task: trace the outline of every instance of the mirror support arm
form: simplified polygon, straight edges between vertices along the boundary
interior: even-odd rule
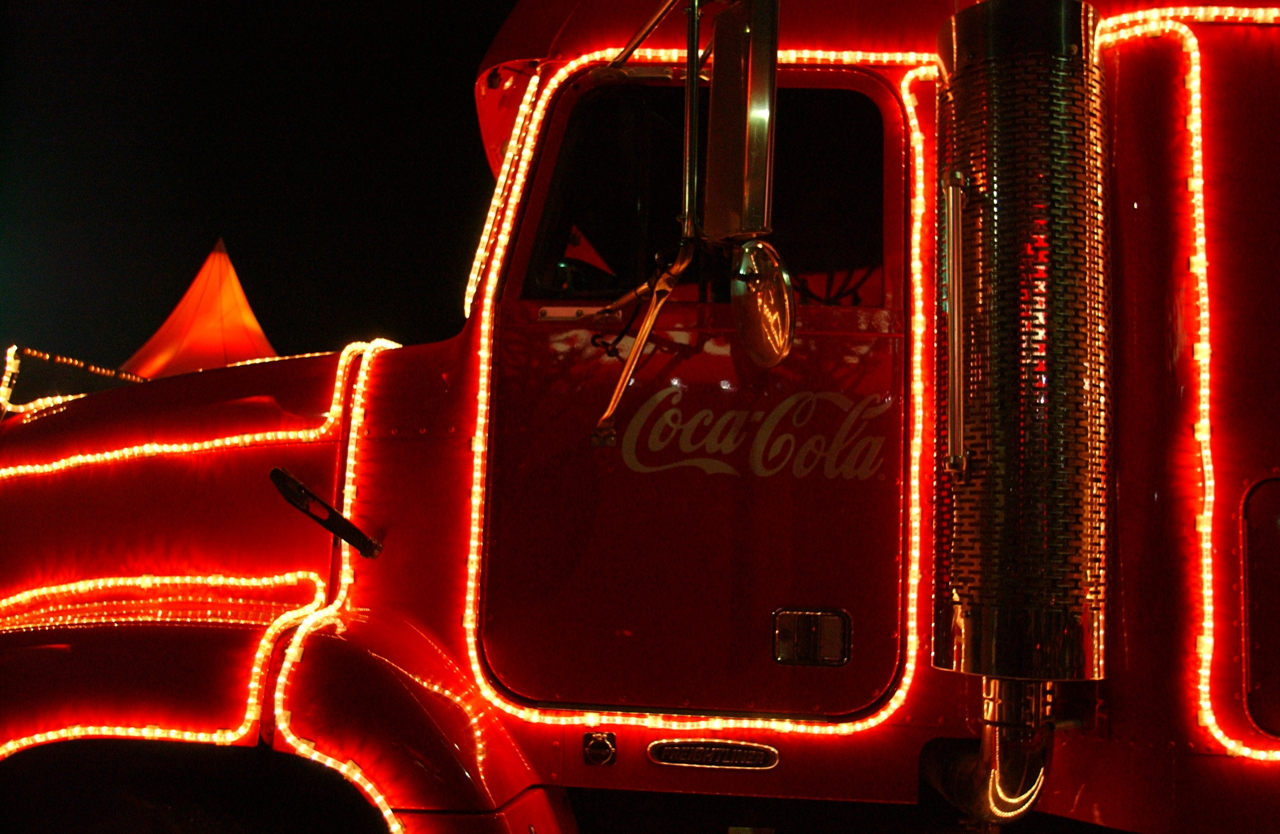
[[[683,193],[682,244],[702,237],[697,213],[699,121],[698,93],[700,72],[713,51],[714,41],[710,41],[705,50],[699,53],[701,0],[689,0],[687,35],[685,110],[685,139],[683,161]],[[619,55],[608,65],[611,69],[624,63],[674,6],[678,0],[667,0],[653,17],[632,39]],[[598,311],[596,317],[603,317],[619,310],[638,298],[642,300],[652,293],[657,282],[650,280]],[[685,256],[682,250],[671,269],[675,270]],[[682,265],[676,275],[684,271]]]
[[[616,446],[616,431],[614,427],[614,414],[633,375],[660,310],[678,282],[681,275],[688,267],[692,261],[696,246],[695,241],[686,241],[682,246],[674,263],[654,281],[649,306],[629,352],[622,371],[608,406],[593,432],[592,446]]]
[[[700,235],[697,210],[699,121],[700,32],[699,28],[700,0],[688,0],[687,15],[686,85],[685,98],[685,130],[682,238],[685,242],[695,239]]]
[[[598,446],[616,446],[614,414],[634,374],[660,310],[685,271],[693,261],[700,237],[697,209],[699,124],[699,75],[702,59],[700,52],[700,28],[701,0],[687,0],[687,31],[683,192],[682,241],[676,261],[654,280],[600,312],[613,311],[621,306],[624,300],[640,297],[647,287],[651,287],[649,306],[628,355],[609,404],[593,432],[592,444]],[[669,0],[610,66],[615,66],[625,59],[660,21],[676,1]]]
[[[644,26],[636,33],[616,57],[608,64],[609,68],[614,69],[621,67],[666,17],[679,0],[664,0],[663,4]]]

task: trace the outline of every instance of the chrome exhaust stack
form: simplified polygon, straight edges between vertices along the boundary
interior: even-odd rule
[[[1009,822],[1031,810],[1043,782],[1052,747],[1052,724],[1047,712],[1052,681],[1100,680],[1104,673],[1108,309],[1105,138],[1101,71],[1092,59],[1095,11],[1077,0],[987,0],[958,13],[939,36],[946,77],[940,100],[938,156],[939,210],[938,364],[936,445],[934,666],[984,677],[984,721],[980,749],[945,753],[941,761],[921,762],[927,778],[958,807],[987,822]]]
[[[984,699],[981,736],[978,740],[936,739],[928,743],[921,753],[921,776],[940,794],[971,819],[998,825],[1015,821],[1033,810],[1043,787],[1053,750],[1052,683],[985,678],[983,682]]]

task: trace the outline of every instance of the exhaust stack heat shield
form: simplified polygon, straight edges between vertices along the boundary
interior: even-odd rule
[[[1090,62],[1095,19],[1092,7],[1070,0],[989,0],[961,11],[941,33],[940,52],[948,71],[939,120],[939,217],[938,368],[938,402],[934,664],[941,668],[993,677],[1032,680],[1099,679],[1103,674],[1103,625],[1105,594],[1108,291],[1103,96],[1100,69]]]

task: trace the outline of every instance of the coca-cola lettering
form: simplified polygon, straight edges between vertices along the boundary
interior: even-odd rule
[[[723,461],[705,457],[684,459],[664,464],[651,466],[640,462],[636,453],[636,446],[642,427],[648,423],[650,417],[663,402],[669,399],[673,406],[679,403],[683,394],[678,386],[670,386],[654,395],[640,408],[629,423],[623,438],[622,451],[624,460],[631,469],[638,472],[654,472],[684,466],[692,466],[702,469],[709,474],[739,474],[735,468]],[[653,424],[647,439],[647,448],[652,452],[662,452],[677,434],[682,435],[679,448],[692,450],[697,449],[691,438],[697,427],[697,420],[704,412],[699,412],[687,424],[682,418],[681,409],[671,407]],[[703,446],[711,434],[701,442]]]
[[[879,468],[883,460],[879,457],[885,436],[861,436],[868,422],[886,411],[891,405],[891,399],[870,396],[865,398],[849,412],[834,436],[831,446],[826,455],[823,468],[825,477],[834,478],[837,473],[847,479],[854,478],[861,480],[869,479]]]
[[[686,417],[679,405],[685,393],[679,386],[670,386],[652,395],[632,417],[623,436],[622,455],[629,469],[646,473],[687,466],[699,468],[710,474],[741,474],[737,465],[723,459],[731,456],[746,444],[751,424],[757,424],[746,455],[746,468],[758,477],[770,477],[786,470],[799,479],[820,468],[824,478],[868,480],[880,469],[885,435],[866,435],[868,424],[891,407],[892,399],[873,393],[856,402],[840,393],[802,391],[785,398],[766,415],[763,411],[728,410],[718,416],[712,409],[701,409]],[[808,434],[795,431],[808,427],[825,403],[845,413],[841,423],[831,438],[819,430]],[[684,457],[670,459],[675,450]],[[647,453],[641,461],[640,449]]]

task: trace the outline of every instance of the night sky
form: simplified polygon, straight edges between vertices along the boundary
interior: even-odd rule
[[[17,343],[110,366],[120,365],[149,338],[176,304],[220,236],[266,335],[280,354],[336,349],[350,340],[383,336],[408,344],[444,338],[460,328],[462,292],[493,184],[480,142],[472,92],[478,66],[514,0],[467,0],[450,13],[436,3],[133,2],[65,4],[23,0],[6,4],[0,57],[0,344]]]

